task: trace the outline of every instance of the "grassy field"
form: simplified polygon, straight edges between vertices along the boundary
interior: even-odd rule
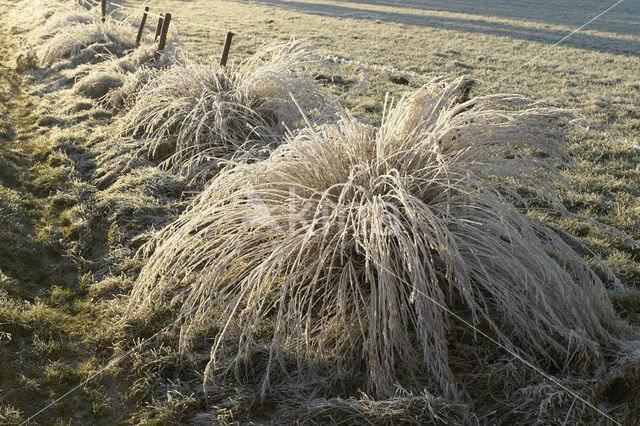
[[[180,306],[162,299],[152,314],[132,318],[125,315],[129,294],[144,262],[134,254],[158,230],[175,220],[196,193],[182,178],[158,166],[157,160],[137,160],[128,139],[114,134],[111,124],[118,113],[74,92],[74,82],[89,72],[91,65],[34,65],[24,39],[30,19],[19,1],[0,0],[0,306],[0,424],[19,424],[71,389],[78,388],[30,422],[34,424],[193,424],[369,422],[373,423],[470,421],[466,407],[434,396],[398,392],[394,397],[378,401],[351,388],[338,395],[323,396],[302,388],[277,389],[278,398],[260,400],[257,383],[243,383],[230,374],[205,393],[203,375],[213,337],[203,331],[189,356],[178,350],[178,330],[163,328],[174,321]],[[585,244],[584,259],[611,285],[592,254],[599,255],[621,280],[624,288],[609,286],[609,296],[618,314],[634,327],[640,327],[640,246],[633,240],[640,240],[640,80],[640,3],[626,0],[557,46],[556,42],[609,7],[597,1],[527,2],[518,5],[506,0],[440,2],[415,0],[392,6],[382,1],[263,0],[259,1],[156,1],[151,12],[171,12],[176,19],[231,29],[273,40],[303,39],[328,54],[433,76],[468,76],[481,81],[475,93],[519,93],[549,105],[578,110],[587,124],[567,130],[567,143],[576,162],[562,169],[570,185],[561,200],[575,217],[571,219],[531,208],[527,213],[565,231]],[[578,402],[566,399],[557,387],[532,373],[529,392],[541,394],[537,407],[520,406],[519,393],[504,396],[504,403],[484,408],[480,423],[533,424],[537,421],[580,423],[599,417]],[[407,90],[425,82],[409,78],[409,86],[394,84],[391,75],[371,71],[366,74],[367,87],[344,104],[354,114],[379,125],[386,93],[397,99]],[[225,34],[173,21],[170,31],[174,42],[203,63],[218,60]],[[639,382],[631,380],[610,383],[598,400],[598,405],[627,422],[640,412]],[[344,94],[361,80],[363,73],[345,64],[325,89],[334,94]],[[259,49],[258,41],[236,35],[229,60],[237,62]],[[589,397],[598,384],[582,381],[573,390]],[[124,5],[142,7],[144,3],[129,1]]]
[[[507,2],[459,2],[436,6],[434,2],[410,2],[400,6],[387,6],[378,2],[312,1],[303,2],[283,1],[247,1],[206,3],[195,1],[178,3],[159,1],[152,9],[157,13],[168,11],[185,20],[281,40],[293,37],[306,40],[325,52],[374,64],[384,65],[432,76],[444,75],[449,77],[467,75],[483,82],[482,90],[506,93],[520,93],[555,105],[583,110],[586,117],[613,137],[637,142],[638,118],[637,110],[639,91],[635,77],[639,59],[638,4],[624,2],[554,48],[548,49],[572,31],[607,8],[599,2],[550,4],[542,1],[531,1],[516,7]],[[177,23],[175,29],[181,31],[180,39],[188,50],[204,57],[210,54],[219,57],[225,33],[195,29]],[[364,95],[353,101],[359,112],[375,117],[386,92],[400,94],[405,88],[389,83],[388,79],[371,72],[369,88]],[[236,59],[257,46],[254,41],[235,38],[231,59]],[[527,66],[522,66],[546,49],[550,50]],[[123,4],[141,6],[142,3],[128,2]],[[415,86],[425,82],[411,81]]]

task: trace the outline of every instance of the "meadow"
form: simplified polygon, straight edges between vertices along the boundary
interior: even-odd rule
[[[574,34],[570,33],[612,5],[599,2],[411,1],[396,5],[374,0],[156,1],[151,13],[171,12],[168,49],[157,54],[153,45],[156,17],[150,15],[141,48],[133,45],[143,2],[111,3],[106,23],[100,24],[99,6],[89,10],[69,0],[2,0],[0,7],[0,109],[0,424],[366,423],[373,424],[633,424],[640,414],[640,80],[640,4],[625,0]],[[324,53],[426,76],[414,78],[325,61]],[[235,30],[227,71],[217,66],[226,33],[188,23]],[[274,41],[271,46],[246,35]]]

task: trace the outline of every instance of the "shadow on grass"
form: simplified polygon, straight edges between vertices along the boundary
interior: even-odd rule
[[[547,0],[530,0],[526,2],[515,2],[511,0],[451,0],[444,2],[440,0],[406,0],[399,4],[393,4],[394,7],[412,9],[443,12],[473,14],[477,15],[520,20],[547,24],[577,27],[587,22],[614,4],[615,0],[604,2],[596,0],[565,0],[552,2]],[[631,2],[623,2],[590,24],[588,28],[600,31],[613,32],[618,34],[639,35],[638,25],[640,21],[636,18],[640,15],[640,4]],[[389,2],[384,0],[337,0],[338,3],[346,3],[379,6],[390,6]]]
[[[532,5],[525,9],[516,4],[509,7],[502,1],[489,2],[486,9],[481,11],[479,7],[460,1],[455,2],[413,1],[399,5],[392,5],[397,8],[408,7],[421,9],[460,13],[477,12],[478,19],[417,15],[409,12],[405,13],[375,10],[368,10],[367,5],[389,5],[377,0],[358,0],[347,2],[344,6],[300,1],[272,0],[254,0],[260,4],[307,14],[336,18],[349,18],[411,25],[434,29],[449,30],[473,34],[481,34],[542,43],[553,45],[571,32],[550,28],[533,28],[511,24],[492,22],[492,17],[503,17],[520,19],[547,24],[560,24],[574,28],[579,27],[606,9],[604,5],[588,7],[581,5],[579,12],[566,1],[561,9],[546,7],[536,8]],[[577,33],[562,42],[563,46],[606,53],[630,56],[640,56],[640,42],[611,37]],[[624,34],[638,35],[638,24],[628,18],[634,14],[633,9],[638,9],[636,15],[640,15],[640,7],[631,5],[626,7],[631,15],[615,9],[599,18],[585,28]],[[490,3],[500,3],[503,7],[495,7]],[[363,5],[356,8],[355,3]],[[235,0],[243,3],[247,0]]]

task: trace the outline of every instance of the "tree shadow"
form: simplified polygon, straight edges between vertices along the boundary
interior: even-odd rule
[[[514,3],[513,0],[484,0],[480,2],[472,0],[450,0],[446,2],[439,0],[405,0],[400,4],[390,4],[386,1],[380,0],[336,0],[336,2],[378,6],[392,6],[396,8],[402,8],[454,13],[473,14],[478,16],[513,19],[538,23],[573,27],[578,27],[589,21],[615,3],[613,0],[609,3],[596,0],[562,0],[558,1],[540,0],[532,0]],[[589,24],[588,29],[627,35],[640,35],[640,3],[623,2]]]
[[[302,1],[267,0],[253,0],[260,4],[312,15],[336,18],[347,18],[403,24],[475,34],[481,34],[542,43],[552,45],[567,36],[571,32],[550,28],[534,28],[505,23],[491,22],[491,16],[533,20],[548,24],[560,24],[571,27],[578,27],[604,10],[604,6],[584,8],[574,17],[570,15],[574,9],[569,9],[569,1],[562,2],[563,8],[556,10],[546,10],[537,15],[530,5],[527,10],[534,11],[531,15],[526,15],[519,6],[508,7],[504,0],[494,0],[489,2],[503,5],[478,15],[478,19],[438,16],[429,16],[390,11],[370,10],[365,5],[385,5],[382,0],[358,0],[348,1],[349,5],[341,5],[314,3]],[[636,57],[640,56],[640,41],[590,34],[576,33],[562,41],[562,45],[580,49]],[[612,15],[605,15],[585,28],[624,34],[640,35],[640,24],[633,21],[629,16],[640,16],[640,7],[628,4],[625,10],[611,10]],[[462,1],[449,3],[426,0],[411,0],[396,8],[408,7],[468,14],[473,5],[465,9]],[[629,10],[638,9],[637,13],[629,15]],[[353,7],[354,3],[362,4],[362,7]],[[246,3],[248,0],[235,0]],[[438,5],[431,8],[432,3]]]

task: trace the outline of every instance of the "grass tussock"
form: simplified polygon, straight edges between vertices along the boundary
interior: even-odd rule
[[[56,1],[56,7],[50,9],[50,11],[39,19],[36,15],[33,20],[33,27],[29,35],[29,39],[34,42],[44,42],[52,38],[57,34],[62,32],[70,27],[88,25],[93,22],[94,16],[87,10],[76,5],[67,4],[62,6]],[[44,4],[44,10],[49,9]]]
[[[124,49],[91,48],[41,68],[34,52],[68,27],[91,26],[100,19],[95,10],[87,12],[69,0],[22,0],[8,8],[21,13],[1,14],[0,40],[7,29],[27,42],[15,68],[28,79],[6,78],[4,106],[14,110],[0,127],[0,138],[10,143],[0,155],[0,375],[3,384],[0,423],[19,423],[106,365],[109,370],[61,401],[39,419],[66,419],[71,412],[79,423],[163,423],[456,424],[517,423],[522,424],[603,423],[601,415],[575,397],[570,388],[626,425],[640,416],[640,356],[630,348],[620,357],[620,344],[605,331],[616,319],[603,299],[602,284],[555,235],[568,231],[597,253],[627,285],[637,285],[636,245],[600,230],[588,216],[636,236],[636,153],[588,135],[568,133],[586,176],[563,170],[576,194],[567,216],[554,189],[563,183],[556,164],[568,161],[555,123],[569,121],[572,114],[543,107],[516,96],[487,97],[464,104],[469,81],[436,82],[394,108],[385,107],[382,127],[369,126],[347,115],[334,124],[304,129],[263,163],[226,170],[181,219],[145,248],[153,261],[135,282],[145,261],[133,253],[182,212],[191,189],[183,176],[157,166],[175,152],[178,131],[188,115],[159,137],[151,157],[145,129],[116,136],[109,124],[113,113],[125,114],[169,64],[187,67],[170,48],[158,57],[150,45],[129,51],[125,36]],[[632,325],[639,325],[640,293],[618,285],[598,258],[587,255],[590,267],[609,285],[612,307]],[[389,77],[372,75],[371,93],[351,108],[376,124],[383,110],[379,93],[400,88],[385,84]],[[553,375],[549,380],[454,318],[454,313]],[[543,66],[538,85],[517,84],[557,104],[565,104]],[[190,349],[189,357],[180,356],[176,328],[135,347],[173,321],[182,307],[182,350]],[[626,86],[618,81],[581,98],[597,100],[599,114],[608,112],[600,103]],[[21,105],[17,89],[32,90],[28,81],[39,84],[38,99]],[[357,81],[339,78],[322,90],[343,92]],[[629,116],[607,117],[618,128],[632,126],[633,109],[627,104]],[[19,118],[31,113],[39,127],[33,132]],[[248,54],[248,44],[239,43],[233,57]],[[586,251],[573,239],[568,243],[585,257]],[[246,157],[266,158],[272,147]],[[202,387],[202,373],[209,360],[208,381]],[[439,74],[447,64],[428,62]],[[573,89],[567,92],[571,103],[581,97]],[[304,118],[295,107],[295,128]],[[233,144],[227,158],[240,159]],[[202,110],[194,106],[192,126]],[[120,321],[129,300],[129,318]],[[448,49],[442,59],[461,54]],[[540,221],[555,225],[553,233]]]
[[[470,80],[437,80],[403,97],[396,106],[387,109],[380,127],[370,126],[347,115],[334,124],[310,127],[292,136],[263,162],[237,166],[218,175],[184,214],[146,247],[150,256],[135,285],[129,307],[131,313],[144,311],[166,296],[177,296],[182,306],[181,346],[186,349],[198,331],[212,326],[214,336],[207,373],[211,377],[227,367],[239,374],[251,370],[252,355],[268,352],[268,363],[255,373],[262,377],[263,391],[276,376],[318,381],[328,385],[352,381],[376,395],[392,395],[398,383],[409,388],[428,386],[457,401],[464,393],[450,363],[454,335],[470,331],[454,315],[466,320],[512,350],[546,369],[588,375],[603,366],[603,351],[618,351],[621,345],[601,324],[614,324],[616,318],[602,282],[577,253],[547,225],[522,213],[515,206],[534,202],[556,212],[564,212],[556,186],[562,180],[558,166],[569,159],[563,145],[562,124],[574,119],[572,112],[545,107],[516,95],[488,95],[466,100]],[[221,358],[230,354],[233,362],[222,365]],[[524,197],[514,187],[528,188]]]
[[[131,106],[132,99],[136,92],[149,81],[149,77],[154,74],[152,70],[166,67],[179,60],[173,46],[168,46],[163,52],[158,52],[155,45],[143,45],[131,51],[121,57],[113,56],[109,60],[93,66],[89,73],[78,80],[73,87],[76,94],[95,99],[103,99],[105,106],[118,110]]]
[[[123,74],[122,84],[118,87],[108,92],[102,99],[105,106],[114,110],[127,111],[134,107],[136,100],[136,94],[160,73],[159,67],[151,66],[140,66],[134,72]]]
[[[156,71],[154,76],[147,76],[149,82],[140,88],[134,99],[131,109],[116,123],[120,133],[143,138],[149,156],[162,159],[164,166],[185,176],[204,180],[219,167],[219,161],[247,157],[263,157],[275,146],[281,142],[286,130],[300,127],[303,123],[302,114],[296,103],[308,114],[316,113],[325,107],[324,99],[314,79],[314,72],[321,63],[321,58],[313,49],[298,42],[293,41],[283,44],[266,45],[250,58],[227,68],[213,65],[200,65],[193,63],[176,64],[163,71]]]
[[[93,22],[86,24],[69,26],[64,31],[58,32],[52,37],[46,40],[42,45],[35,48],[35,52],[42,65],[47,67],[62,61],[63,66],[75,66],[89,62],[98,62],[108,55],[121,56],[126,49],[131,47],[135,36],[130,26],[125,22],[108,19],[105,23]]]
[[[115,73],[101,72],[92,72],[91,74],[83,78],[74,85],[75,92],[89,98],[99,99],[106,95],[110,91],[118,88],[122,86],[124,78],[120,75]]]
[[[72,68],[82,64],[99,62],[110,56],[122,56],[124,51],[132,47],[135,39],[135,32],[128,19],[121,20],[108,17],[104,23],[101,22],[99,12],[96,8],[88,10],[74,2],[44,1],[28,1],[15,11],[15,17],[21,32],[19,39],[23,48],[23,55],[35,56],[40,67],[53,67],[57,69]]]

